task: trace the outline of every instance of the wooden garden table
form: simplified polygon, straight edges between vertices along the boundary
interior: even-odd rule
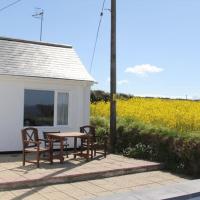
[[[53,159],[56,158],[60,159],[60,163],[62,163],[64,162],[64,158],[63,154],[64,150],[64,139],[70,137],[74,138],[74,157],[75,159],[76,155],[83,157],[85,157],[87,160],[88,162],[89,158],[89,153],[90,147],[89,149],[90,141],[90,136],[85,134],[86,133],[74,132],[65,132],[61,133],[48,133],[47,137],[51,140],[59,140],[60,142],[60,151],[59,155],[57,155],[53,156],[53,151],[52,149],[52,154],[51,158],[53,163]],[[80,152],[77,151],[77,138],[84,139],[88,140],[87,141],[87,151],[86,153]]]

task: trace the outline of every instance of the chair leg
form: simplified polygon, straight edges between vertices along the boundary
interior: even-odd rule
[[[81,142],[80,151],[82,155],[83,152],[83,139],[81,137]]]
[[[94,148],[94,156],[96,156],[96,148]]]
[[[66,153],[66,157],[69,158],[68,149],[67,148],[67,144],[64,149]]]
[[[104,156],[106,159],[107,151],[107,142],[105,142],[104,145]]]
[[[53,157],[52,150],[51,150],[48,152],[49,156],[49,160],[50,164],[53,164]]]
[[[23,150],[23,166],[25,166],[25,152]]]
[[[40,152],[37,152],[37,158],[36,156],[37,164],[37,168],[39,168],[39,164],[40,156]]]
[[[91,148],[91,159],[93,159],[93,154],[94,150],[95,149]]]
[[[105,159],[107,155],[107,152],[105,148],[104,150],[104,155]]]

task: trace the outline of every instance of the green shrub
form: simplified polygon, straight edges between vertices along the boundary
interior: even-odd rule
[[[166,168],[177,172],[181,172],[186,173],[191,175],[200,176],[200,135],[191,133],[191,134],[178,133],[175,131],[160,127],[147,126],[139,122],[134,121],[131,119],[117,119],[117,152],[129,157],[145,159],[157,161],[165,163]],[[97,118],[92,118],[91,123],[97,127],[96,129],[98,134],[102,135],[109,131],[109,119],[101,118]]]
[[[155,156],[155,153],[153,148],[149,145],[144,144],[140,143],[137,144],[133,147],[132,148],[130,147],[126,148],[123,152],[123,155],[129,157],[143,159],[153,160]]]
[[[103,117],[90,117],[90,124],[96,127],[102,127],[108,130],[109,128],[109,123],[108,119],[107,119]]]
[[[108,135],[109,129],[109,121],[106,119],[102,117],[91,117],[90,120],[90,124],[96,127],[96,135],[98,136],[97,138],[97,142],[102,143],[104,142],[104,136]]]

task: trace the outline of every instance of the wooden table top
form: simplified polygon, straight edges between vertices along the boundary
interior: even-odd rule
[[[88,136],[84,133],[76,132],[62,132],[60,133],[48,133],[48,136],[60,138],[67,137],[81,137]]]

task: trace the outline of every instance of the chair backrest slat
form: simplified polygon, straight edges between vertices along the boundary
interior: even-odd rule
[[[80,132],[83,133],[87,134],[92,135],[94,141],[95,143],[96,139],[95,127],[90,125],[88,125],[80,127]]]
[[[21,134],[22,132],[22,143],[24,148],[30,147],[34,147],[37,145],[29,142],[34,142],[38,141],[38,129],[30,127],[31,128],[28,128],[22,129]]]

